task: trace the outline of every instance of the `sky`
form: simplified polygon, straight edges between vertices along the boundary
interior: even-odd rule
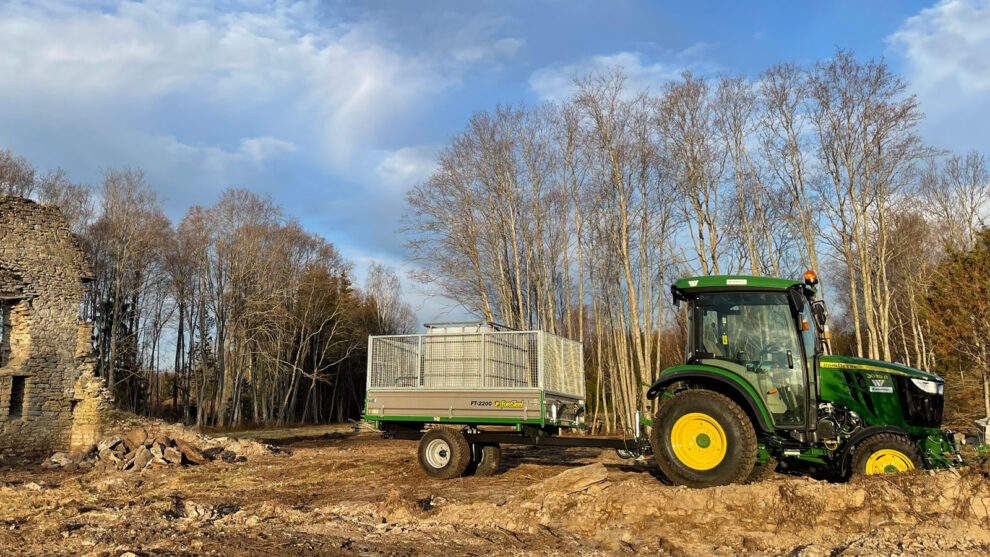
[[[228,186],[270,194],[291,217],[335,244],[354,264],[359,282],[372,261],[383,262],[403,272],[410,269],[400,224],[407,189],[430,174],[435,152],[477,112],[502,103],[534,103],[566,97],[573,76],[621,65],[633,84],[658,89],[687,69],[702,75],[728,74],[754,77],[776,62],[810,63],[831,56],[837,47],[853,50],[860,59],[882,58],[908,81],[927,117],[920,130],[928,143],[944,149],[990,151],[990,0],[793,2],[569,1],[289,1],[239,0],[55,1],[0,3],[0,145],[30,159],[41,170],[62,166],[74,181],[97,184],[106,168],[141,167],[165,201],[166,214],[178,221],[192,205],[211,205]],[[406,278],[406,294],[421,322],[464,318],[463,311],[420,291]]]

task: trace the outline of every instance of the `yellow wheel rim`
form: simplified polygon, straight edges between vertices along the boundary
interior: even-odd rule
[[[672,427],[670,438],[674,454],[685,466],[697,470],[708,470],[717,466],[725,457],[727,450],[727,442],[725,432],[718,422],[712,417],[702,413],[688,413],[677,420]]]
[[[914,464],[908,456],[898,451],[890,449],[882,449],[871,454],[866,464],[866,474],[871,475],[906,471],[915,469]]]

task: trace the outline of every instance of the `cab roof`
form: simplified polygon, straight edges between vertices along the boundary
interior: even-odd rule
[[[719,290],[785,290],[796,285],[803,285],[803,282],[794,280],[777,278],[737,275],[717,275],[715,276],[707,276],[687,277],[677,280],[673,287],[685,294],[697,292]]]

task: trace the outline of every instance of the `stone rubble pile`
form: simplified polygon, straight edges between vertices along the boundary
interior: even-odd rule
[[[145,428],[137,428],[123,436],[115,435],[102,440],[87,451],[79,451],[68,453],[55,453],[44,462],[43,467],[53,469],[68,469],[108,471],[120,470],[127,471],[137,471],[149,468],[162,468],[172,466],[198,465],[217,460],[229,463],[237,463],[246,461],[246,457],[222,446],[203,448],[182,439],[170,437],[164,434],[150,435]]]

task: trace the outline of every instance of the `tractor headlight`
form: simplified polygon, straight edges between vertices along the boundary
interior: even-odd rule
[[[942,382],[925,380],[910,378],[913,384],[926,393],[943,395],[944,385]]]

